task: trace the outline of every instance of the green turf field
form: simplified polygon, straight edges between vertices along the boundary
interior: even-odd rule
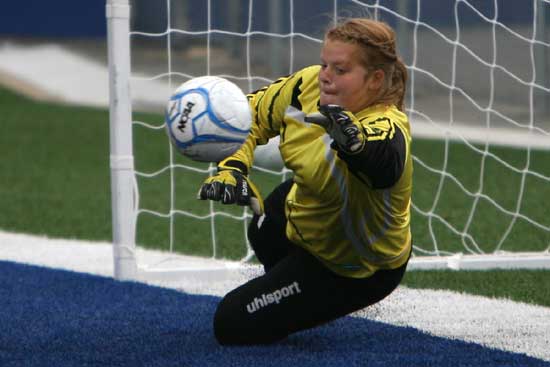
[[[101,240],[111,240],[111,219],[108,111],[99,109],[81,108],[32,102],[0,88],[1,124],[0,145],[3,158],[0,162],[0,229],[56,237]],[[475,215],[471,219],[469,232],[484,251],[491,251],[512,222],[511,230],[502,243],[502,249],[540,251],[549,247],[550,234],[520,218],[516,220],[497,209],[486,199],[474,200],[451,178],[444,179],[439,202],[435,202],[434,192],[440,183],[440,175],[434,173],[423,164],[442,169],[456,177],[466,190],[488,196],[504,209],[513,213],[517,211],[539,223],[550,225],[544,198],[550,197],[550,184],[541,176],[520,173],[524,167],[546,177],[550,176],[550,152],[489,147],[487,158],[461,145],[440,142],[416,140],[413,145],[414,153],[419,160],[415,165],[414,204],[423,212],[433,211],[453,227],[462,230],[468,222],[472,207],[476,205]],[[412,287],[443,288],[518,300],[550,306],[549,271],[493,271],[481,272],[417,271],[406,274],[405,284]],[[195,193],[205,175],[178,168],[172,178],[169,171],[150,177],[138,176],[140,207],[166,215],[171,209],[190,210],[205,216],[210,213],[210,203],[195,200]],[[136,169],[144,173],[158,172],[169,160],[169,151],[164,131],[146,129],[138,125],[134,129],[134,140]],[[210,221],[175,215],[175,248],[207,256],[212,255]],[[438,247],[452,251],[463,251],[461,237],[436,220],[429,223],[427,217],[414,213],[412,222],[414,243],[431,245],[431,230],[438,240]],[[221,215],[215,217],[218,251],[217,256],[229,258],[244,257],[243,222]],[[137,241],[146,247],[164,248],[168,245],[170,222],[164,218],[142,212],[138,217]],[[255,171],[252,176],[265,196],[282,178]],[[135,119],[159,124],[163,117],[156,115],[136,114]],[[214,209],[236,216],[243,215],[239,208],[217,205]],[[203,169],[208,167],[177,157],[175,162]],[[171,179],[176,183],[174,203],[170,201],[169,190]],[[491,156],[495,154],[520,172],[516,173]],[[484,173],[481,181],[478,174],[483,165]],[[465,245],[472,245],[466,237]],[[486,150],[482,145],[475,149]]]

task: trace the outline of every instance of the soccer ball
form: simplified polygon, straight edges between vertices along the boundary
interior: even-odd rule
[[[175,90],[168,103],[165,116],[165,126],[172,144],[182,154],[196,161],[205,162],[219,162],[239,149],[249,133],[251,122],[251,113],[247,97],[237,85],[223,78],[214,76],[204,76],[191,79],[184,83]]]

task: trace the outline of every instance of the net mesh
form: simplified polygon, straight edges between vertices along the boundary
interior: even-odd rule
[[[550,248],[550,220],[544,199],[550,195],[550,49],[549,34],[550,2],[541,0],[520,2],[490,1],[343,1],[293,1],[269,2],[233,0],[196,2],[168,0],[160,7],[136,0],[133,5],[131,38],[133,71],[131,85],[134,115],[134,149],[136,160],[136,189],[137,243],[141,245],[197,255],[247,260],[254,256],[247,245],[246,228],[251,215],[248,210],[195,200],[196,192],[204,178],[213,173],[216,167],[186,160],[173,150],[164,132],[163,109],[170,93],[181,83],[195,76],[219,75],[236,83],[247,93],[304,66],[317,63],[324,30],[341,17],[366,16],[386,21],[396,30],[399,50],[410,74],[405,106],[412,125],[415,170],[412,225],[415,256],[518,253],[523,252],[548,253]],[[269,161],[272,147],[268,147],[252,172],[252,178],[264,194],[292,175],[277,162]]]

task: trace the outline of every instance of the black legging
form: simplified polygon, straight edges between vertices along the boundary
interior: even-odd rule
[[[292,333],[317,326],[348,314],[380,301],[392,292],[400,283],[406,268],[406,264],[394,270],[380,270],[368,278],[358,279],[339,276],[329,270],[310,253],[289,241],[285,235],[284,201],[292,183],[290,179],[277,187],[268,197],[265,202],[265,216],[261,218],[254,216],[248,231],[249,239],[258,259],[265,266],[265,274],[246,283],[227,294],[219,304],[214,319],[214,332],[219,343],[225,345],[238,345],[271,343],[283,339]]]

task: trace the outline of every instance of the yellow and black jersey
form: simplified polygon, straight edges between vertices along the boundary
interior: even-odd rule
[[[365,149],[359,154],[346,156],[331,147],[332,140],[322,127],[304,122],[305,114],[317,112],[319,101],[318,75],[320,66],[311,66],[286,77],[281,78],[270,85],[253,93],[248,96],[253,114],[253,125],[249,136],[239,151],[227,160],[237,159],[250,167],[253,161],[253,151],[258,144],[266,144],[268,140],[276,135],[280,136],[280,152],[285,166],[294,172],[294,184],[286,198],[287,237],[293,242],[309,251],[335,273],[345,276],[361,278],[371,275],[375,270],[397,268],[406,262],[411,249],[410,208],[412,185],[412,168],[410,127],[406,115],[393,106],[377,105],[369,107],[354,115],[366,139]]]

